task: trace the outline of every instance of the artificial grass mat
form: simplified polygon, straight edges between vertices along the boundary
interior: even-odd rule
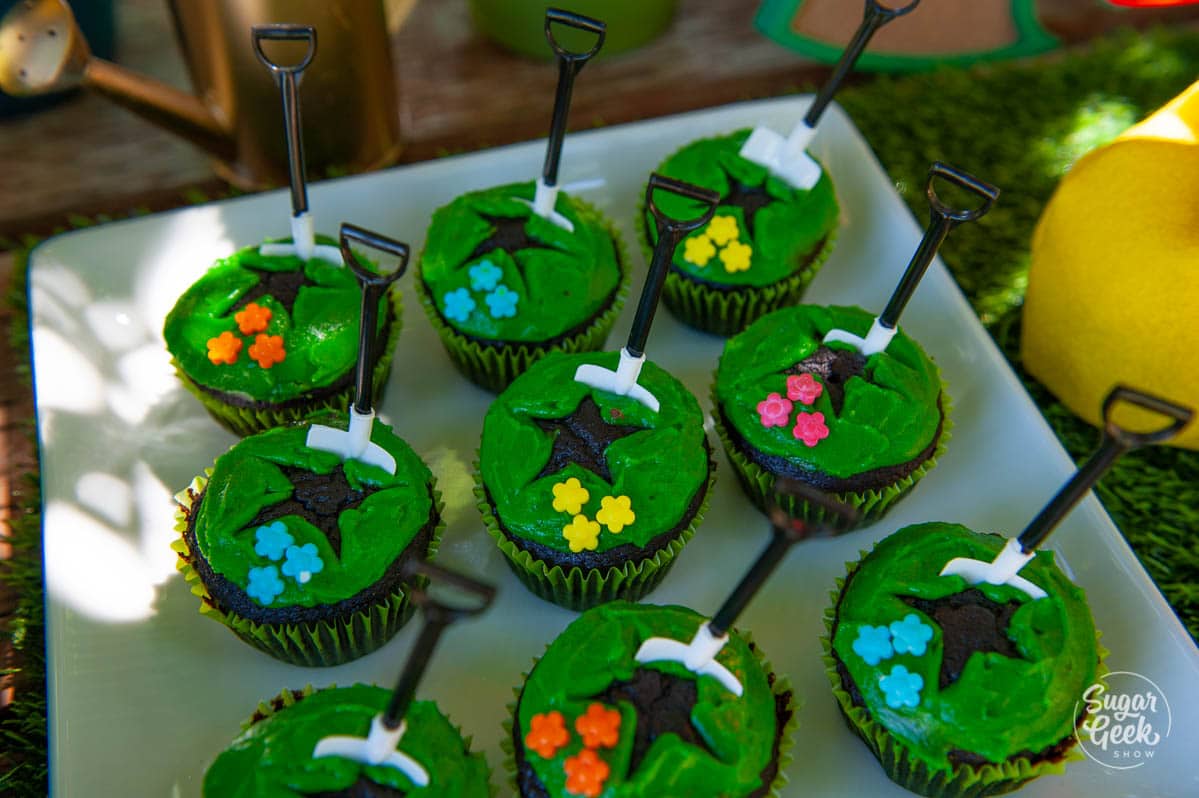
[[[1074,417],[1021,368],[1019,357],[1020,314],[1028,266],[1028,245],[1035,222],[1058,180],[1081,154],[1106,142],[1183,90],[1199,73],[1199,32],[1158,31],[1150,33],[1120,33],[1094,42],[1086,49],[1027,62],[900,77],[876,77],[871,83],[845,90],[839,99],[873,147],[917,218],[925,218],[924,179],[931,161],[942,160],[972,172],[1004,189],[1003,196],[983,224],[963,227],[943,246],[944,257],[979,316],[1012,364],[1067,450],[1079,461],[1096,447],[1099,432]],[[1157,447],[1128,454],[1095,490],[1193,637],[1199,634],[1199,452]],[[21,599],[13,620],[0,634],[11,640],[20,656],[16,701],[0,713],[0,794],[17,798],[46,795],[43,595],[36,491],[31,488],[10,529],[16,557],[0,563],[0,581],[15,588]],[[19,313],[17,336],[26,341],[23,314]],[[12,300],[24,307],[23,289]]]

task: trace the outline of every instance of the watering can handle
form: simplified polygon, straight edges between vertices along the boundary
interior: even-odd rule
[[[555,8],[547,8],[545,16],[545,35],[547,40],[557,57],[570,63],[575,75],[583,65],[601,49],[606,35],[606,26],[604,22],[576,13]],[[571,51],[562,46],[556,39],[553,32],[553,24],[559,24],[596,35],[596,40],[590,49],[583,51]]]
[[[980,218],[990,210],[1000,193],[998,188],[970,174],[942,162],[934,162],[929,171],[926,186],[926,194],[933,213],[943,219],[955,223],[971,222]],[[939,178],[945,180],[982,198],[983,202],[975,208],[961,209],[950,207],[939,198],[935,189],[935,180]]]
[[[679,236],[701,227],[710,220],[719,204],[719,196],[716,192],[681,181],[653,173],[648,182],[645,195],[646,206],[657,222],[660,231],[666,231]],[[681,220],[670,217],[660,210],[653,198],[654,192],[659,189],[664,190],[682,197],[694,200],[705,206],[702,213],[690,219]]]
[[[384,287],[391,284],[404,273],[408,264],[410,249],[408,245],[349,223],[343,223],[340,228],[340,248],[344,261],[364,284],[373,287]],[[399,258],[399,266],[388,274],[380,274],[363,267],[353,250],[350,243],[357,243]]]
[[[1162,442],[1173,437],[1193,418],[1194,413],[1192,409],[1173,403],[1161,398],[1143,393],[1123,385],[1117,385],[1105,398],[1102,408],[1105,434],[1121,443],[1126,449],[1130,449]],[[1134,432],[1118,426],[1113,419],[1114,408],[1118,402],[1124,402],[1172,419],[1171,423],[1160,429],[1149,432]]]
[[[299,75],[309,66],[316,52],[317,41],[315,28],[307,25],[287,24],[260,25],[252,27],[252,41],[256,55],[262,64],[276,74],[285,73]],[[281,65],[271,60],[262,49],[262,41],[307,41],[308,47],[304,57],[297,63],[290,65]]]

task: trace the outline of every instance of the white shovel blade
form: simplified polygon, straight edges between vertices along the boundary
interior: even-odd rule
[[[311,448],[339,455],[343,460],[354,459],[376,466],[393,475],[396,471],[395,459],[385,450],[373,442],[369,443],[359,452],[355,452],[354,442],[349,432],[322,425],[313,424],[308,431],[305,445]]]
[[[692,651],[688,644],[666,638],[653,637],[645,640],[639,648],[635,656],[636,662],[643,663],[659,661],[669,661],[683,664],[695,673],[710,676],[716,679],[735,696],[740,697],[743,692],[743,687],[737,678],[726,668],[713,658],[697,667],[687,666],[688,656]]]
[[[889,328],[881,324],[876,316],[865,339],[843,329],[834,329],[825,334],[823,338],[824,343],[838,342],[848,344],[859,350],[863,355],[868,356],[885,351],[896,333],[897,328]]]
[[[265,243],[259,247],[260,254],[270,257],[297,256],[304,260],[317,258],[338,266],[344,265],[339,248],[327,245],[316,244],[313,217],[308,212],[291,218],[291,226],[293,243]]]
[[[998,554],[992,563],[970,558],[953,558],[942,568],[940,575],[958,575],[971,584],[987,583],[996,585],[1005,584],[1021,590],[1035,600],[1046,597],[1046,592],[1023,577],[1018,576],[1018,571],[1034,557],[1032,551],[1026,554],[1021,551],[1018,541],[1014,538],[1008,540],[1003,550]]]
[[[738,153],[741,157],[765,167],[773,174],[798,189],[809,190],[819,181],[822,171],[820,165],[806,153],[805,149],[815,132],[801,122],[787,139],[766,127],[755,127]]]
[[[406,730],[406,723],[394,730],[386,729],[378,715],[372,721],[370,735],[366,738],[338,735],[325,737],[318,741],[313,752],[313,758],[336,756],[368,765],[392,767],[402,772],[418,787],[426,787],[429,782],[429,774],[415,759],[395,749]]]
[[[569,232],[573,232],[573,224],[561,214],[554,210],[559,189],[557,186],[551,187],[546,185],[543,178],[539,178],[536,183],[535,196],[533,201],[517,198],[521,202],[530,206],[536,214]]]
[[[575,381],[603,391],[620,395],[626,395],[655,412],[659,411],[660,405],[658,399],[647,390],[635,382],[625,390],[620,390],[616,372],[593,364],[584,364],[579,366],[574,377]]]

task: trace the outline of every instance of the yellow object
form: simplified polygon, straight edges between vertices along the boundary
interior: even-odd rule
[[[1060,184],[1041,217],[1033,237],[1031,266],[1023,316],[1022,353],[1026,368],[1078,416],[1098,426],[1102,399],[1117,381],[1199,410],[1199,86],[1197,82],[1161,109],[1107,145],[1082,157]],[[1115,421],[1134,430],[1164,426],[1164,419],[1138,410]],[[1170,444],[1199,450],[1199,423],[1193,422]]]

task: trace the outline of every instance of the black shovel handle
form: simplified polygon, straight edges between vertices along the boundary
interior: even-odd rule
[[[496,588],[492,585],[478,581],[463,574],[440,567],[419,558],[414,558],[402,567],[402,578],[409,581],[413,576],[424,575],[432,581],[450,584],[478,602],[472,606],[456,606],[437,601],[424,588],[409,584],[408,590],[411,600],[424,611],[424,621],[415,645],[410,654],[383,715],[383,726],[394,730],[402,723],[413,698],[418,684],[425,671],[441,635],[449,625],[459,620],[480,614],[490,606],[495,598]]]
[[[561,152],[571,100],[574,79],[584,66],[602,47],[606,34],[606,26],[604,22],[572,12],[554,8],[547,8],[545,16],[545,36],[557,58],[559,74],[545,160],[542,172],[543,180],[547,186],[556,186]],[[561,45],[554,36],[553,27],[555,23],[597,35],[595,41],[590,49],[583,51],[572,51]]]
[[[362,288],[362,301],[360,315],[359,349],[355,377],[355,410],[365,415],[371,412],[373,400],[373,386],[372,375],[376,358],[375,341],[379,301],[387,287],[398,279],[406,270],[410,253],[408,245],[349,223],[343,223],[340,228],[339,241],[343,260],[357,278]],[[385,274],[379,274],[365,267],[359,260],[350,243],[357,243],[399,258],[397,269]]]
[[[914,10],[921,0],[912,0],[903,5],[892,8],[884,5],[875,0],[865,0],[863,20],[835,67],[833,72],[823,86],[805,115],[803,122],[810,128],[815,128],[821,116],[875,33],[887,23]]]
[[[836,520],[831,523],[811,522],[793,518],[777,506],[769,513],[773,532],[770,542],[707,625],[713,637],[720,637],[727,633],[741,613],[779,565],[792,545],[828,529],[849,527],[858,520],[859,514],[856,509],[806,485],[787,479],[780,479],[775,482],[776,490],[795,495],[829,510]]]
[[[917,249],[879,318],[881,326],[893,329],[897,326],[899,318],[927,270],[929,265],[951,230],[958,225],[978,220],[990,210],[1000,193],[998,188],[955,167],[935,161],[929,171],[926,186],[926,193],[930,208],[930,222]],[[980,197],[982,201],[979,205],[968,208],[955,208],[948,205],[937,196],[935,183],[936,179],[942,179]]]
[[[657,240],[626,348],[630,355],[637,357],[643,356],[650,328],[658,305],[661,291],[676,247],[685,235],[710,221],[719,203],[719,196],[716,192],[654,173],[649,179],[645,194],[645,204],[655,221]],[[664,190],[702,204],[704,208],[699,215],[682,221],[666,215],[653,200],[656,190]]]
[[[317,41],[315,27],[307,25],[283,24],[252,26],[252,42],[256,57],[278,78],[283,106],[285,134],[288,152],[289,177],[293,214],[297,217],[308,210],[305,170],[305,162],[298,91],[298,80],[303,71],[308,67],[316,53]],[[278,64],[267,56],[262,47],[262,41],[306,41],[308,45],[305,55],[298,63],[287,65]]]
[[[1105,398],[1102,408],[1104,427],[1100,447],[1030,523],[1018,538],[1022,553],[1027,554],[1039,547],[1064,517],[1107,471],[1118,457],[1133,449],[1166,441],[1181,431],[1193,417],[1194,410],[1122,385],[1117,385]],[[1115,407],[1121,402],[1140,407],[1172,420],[1165,427],[1149,432],[1136,432],[1119,427],[1113,419]]]

